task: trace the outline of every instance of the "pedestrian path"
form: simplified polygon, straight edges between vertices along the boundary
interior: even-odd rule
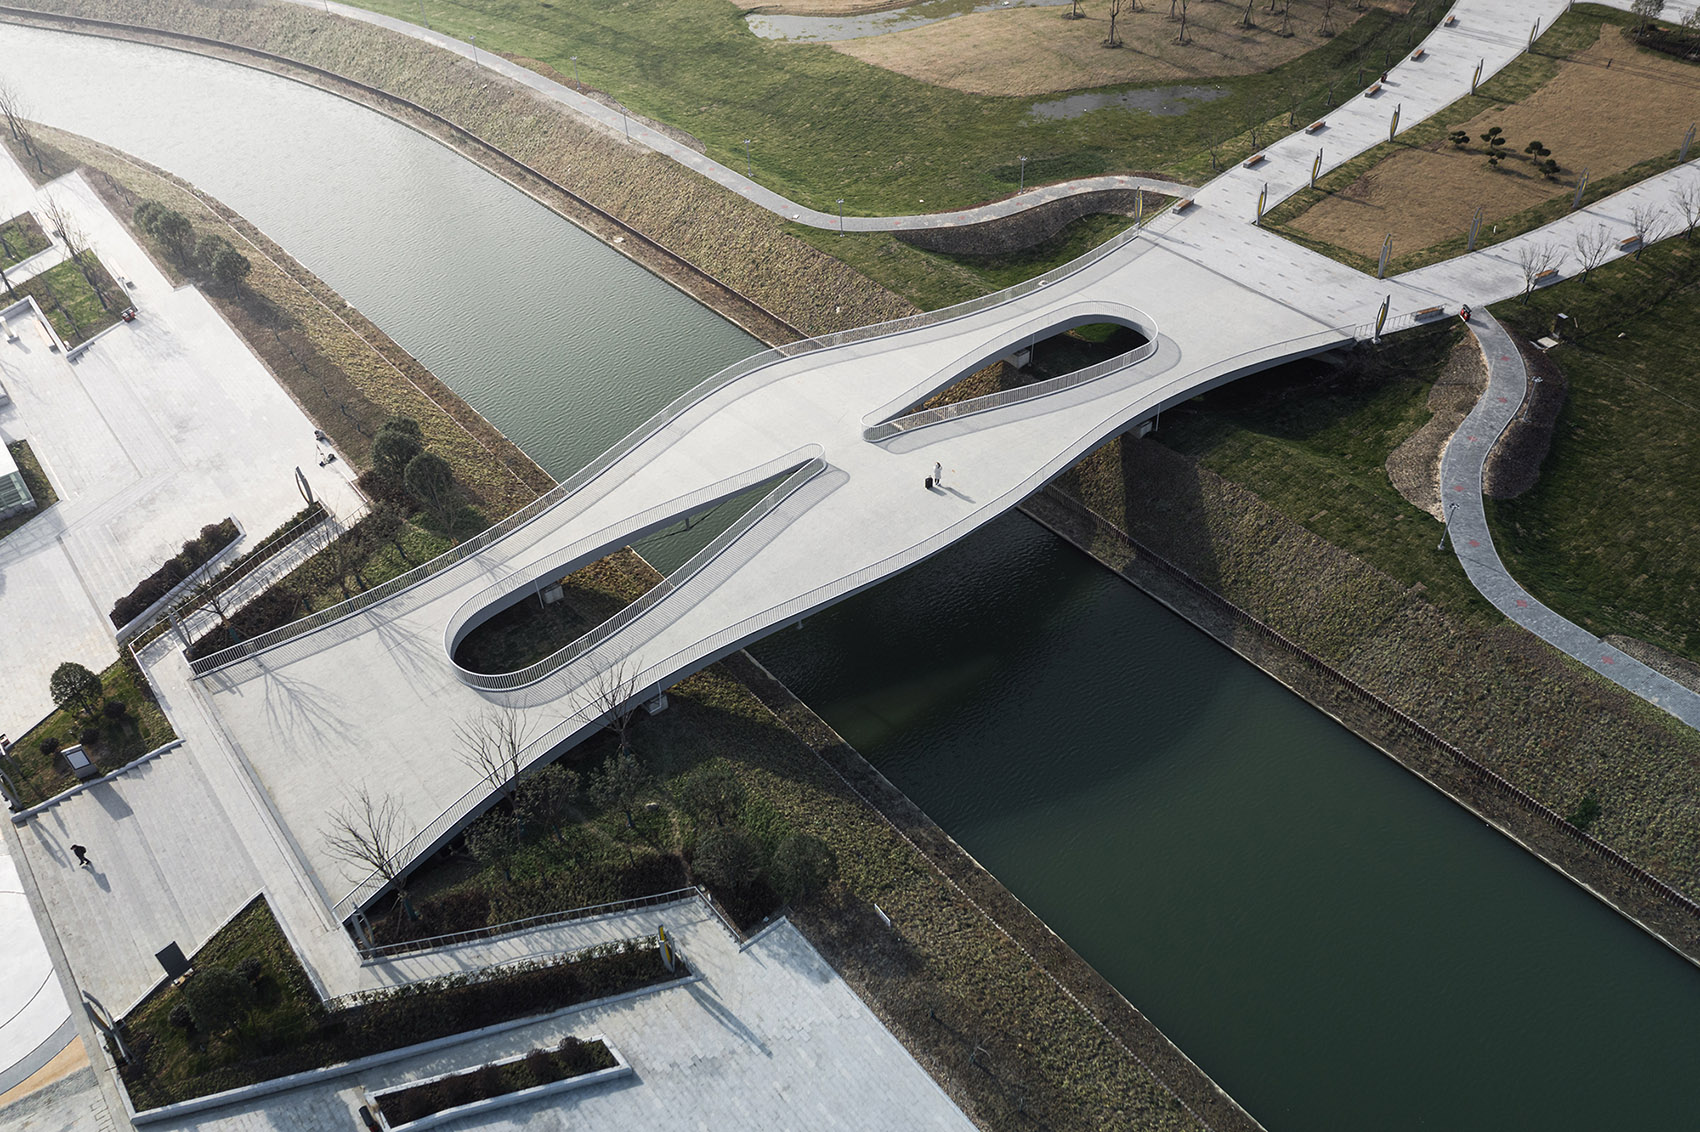
[[[1488,363],[1488,387],[1446,448],[1441,465],[1441,482],[1452,546],[1473,585],[1506,616],[1596,672],[1693,727],[1700,728],[1700,695],[1609,645],[1539,602],[1508,574],[1494,546],[1483,503],[1483,473],[1486,460],[1523,403],[1528,390],[1527,370],[1520,352],[1500,324],[1484,312],[1476,312],[1469,323]]]

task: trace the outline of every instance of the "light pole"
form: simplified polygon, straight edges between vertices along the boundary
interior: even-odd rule
[[[1028,159],[1024,156],[1020,156],[1018,159],[1020,163],[1020,187],[1017,193],[1024,192],[1025,172],[1025,166]]]
[[[844,223],[843,212],[844,198],[837,198],[837,203],[839,212],[840,228],[840,235],[844,235]]]
[[[746,147],[746,173],[747,179],[753,179],[753,160],[751,156],[751,146],[753,138],[745,138],[744,143]]]
[[[578,56],[569,57],[574,66],[574,73],[575,91],[582,92],[582,86],[579,79]]]
[[[429,26],[428,19],[425,12],[423,0],[419,0],[419,7],[421,24],[429,30]]]
[[[1440,540],[1437,544],[1436,550],[1438,551],[1444,548],[1446,538],[1450,528],[1450,516],[1459,504],[1454,502],[1448,506],[1443,519],[1443,530]]]
[[[472,34],[470,37],[473,56],[475,65],[478,65],[478,54],[476,48],[476,34]]]

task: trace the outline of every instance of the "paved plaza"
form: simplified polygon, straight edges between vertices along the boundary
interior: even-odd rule
[[[208,524],[233,515],[253,539],[262,537],[303,506],[292,476],[298,466],[334,510],[349,511],[358,502],[341,462],[320,469],[313,425],[196,288],[173,288],[77,173],[44,190],[74,214],[104,265],[128,286],[128,302],[140,309],[139,319],[113,327],[69,359],[31,332],[0,344],[0,379],[12,401],[0,408],[0,438],[28,440],[61,501],[0,542],[0,670],[0,731],[16,737],[53,709],[46,685],[53,667],[73,659],[99,672],[117,659],[109,612],[113,604]],[[0,217],[39,209],[41,197],[8,154],[0,150]]]

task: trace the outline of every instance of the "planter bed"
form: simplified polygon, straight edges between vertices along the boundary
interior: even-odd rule
[[[240,529],[232,517],[203,527],[198,536],[186,542],[179,553],[116,602],[109,616],[115,629],[122,629],[174,593],[176,589],[240,536]]]
[[[583,1040],[568,1036],[559,1046],[539,1048],[468,1070],[459,1070],[372,1093],[372,1102],[381,1127],[412,1132],[465,1116],[630,1075],[633,1070],[616,1049],[601,1035]]]

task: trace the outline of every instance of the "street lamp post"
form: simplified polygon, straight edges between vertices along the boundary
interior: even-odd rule
[[[476,46],[476,34],[472,34],[470,37],[474,62],[476,66],[479,61]]]
[[[570,58],[574,66],[574,73],[575,91],[582,92],[582,85],[579,78],[578,56],[575,55]]]
[[[837,198],[837,203],[839,212],[840,228],[840,235],[844,235],[844,221],[843,212],[844,198]]]
[[[1450,516],[1459,504],[1454,502],[1448,506],[1443,519],[1443,529],[1440,541],[1437,544],[1437,551],[1443,549],[1445,544],[1446,538],[1450,528]]]
[[[419,7],[421,24],[429,30],[428,18],[425,12],[423,0],[419,0]]]
[[[745,138],[744,142],[746,149],[746,175],[748,179],[753,179],[753,160],[751,156],[751,146],[753,138]]]
[[[1025,168],[1028,158],[1025,156],[1019,156],[1020,168],[1020,187],[1017,193],[1024,192],[1025,174]]]

